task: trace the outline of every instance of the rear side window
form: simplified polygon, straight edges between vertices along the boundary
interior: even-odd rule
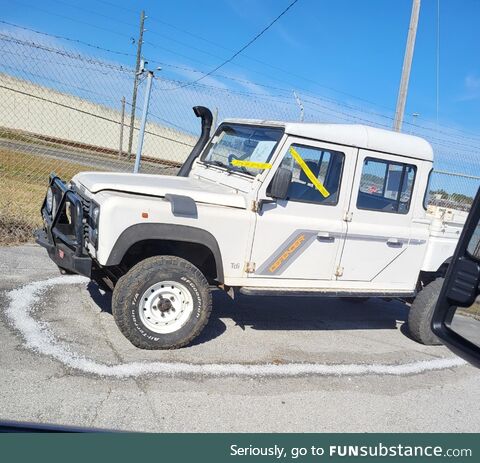
[[[403,214],[408,213],[416,174],[416,167],[412,165],[394,162],[369,157],[364,160],[364,162],[357,201],[357,208],[361,209]]]
[[[314,147],[296,144],[292,144],[282,162],[281,167],[286,168],[292,171],[292,180],[287,195],[288,200],[293,201],[313,203],[317,203],[325,205],[336,205],[338,201],[339,192],[344,159],[344,154],[333,150]]]

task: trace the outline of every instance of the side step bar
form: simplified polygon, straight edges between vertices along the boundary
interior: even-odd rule
[[[239,292],[244,295],[253,296],[279,296],[324,297],[377,297],[400,298],[407,298],[414,297],[417,293],[410,291],[395,291],[397,292],[377,290],[379,291],[370,291],[340,290],[307,288],[303,289],[295,288],[280,288],[258,287],[240,287]]]

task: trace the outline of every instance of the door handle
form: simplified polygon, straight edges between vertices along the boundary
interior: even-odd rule
[[[403,246],[403,242],[400,239],[396,238],[388,238],[387,243],[387,245],[393,246],[397,246],[399,247]]]
[[[318,232],[317,235],[317,239],[321,241],[334,241],[335,237],[329,232]]]

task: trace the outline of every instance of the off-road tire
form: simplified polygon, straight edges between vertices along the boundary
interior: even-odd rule
[[[440,345],[441,343],[437,336],[431,331],[431,322],[434,310],[443,284],[444,278],[437,278],[422,288],[415,298],[410,308],[408,319],[408,326],[411,337],[416,341],[425,345]]]
[[[155,256],[144,260],[134,266],[123,276],[119,279],[114,289],[112,299],[112,312],[116,323],[120,330],[129,341],[138,348],[154,350],[155,349],[176,349],[187,345],[199,335],[207,323],[211,312],[212,302],[211,293],[208,282],[199,269],[185,259],[173,256]],[[193,310],[185,324],[176,331],[164,334],[160,334],[150,330],[141,320],[139,313],[140,308],[139,299],[142,295],[151,285],[163,281],[171,281],[178,282],[185,286],[191,294],[193,303]]]

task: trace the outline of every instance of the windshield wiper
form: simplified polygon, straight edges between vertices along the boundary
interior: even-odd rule
[[[209,163],[217,166],[226,168],[227,170],[229,167],[229,166],[221,161],[217,160],[211,160],[213,161],[209,161]]]
[[[241,172],[246,174],[250,176],[253,176],[253,174],[249,171],[248,170],[246,167],[242,166],[236,166],[233,168],[241,171]]]
[[[250,172],[243,166],[231,166],[226,164],[221,161],[217,160],[211,160],[213,161],[208,161],[208,165],[209,164],[225,168],[226,169],[230,172],[235,171],[241,171],[241,172],[250,176],[255,176]]]

